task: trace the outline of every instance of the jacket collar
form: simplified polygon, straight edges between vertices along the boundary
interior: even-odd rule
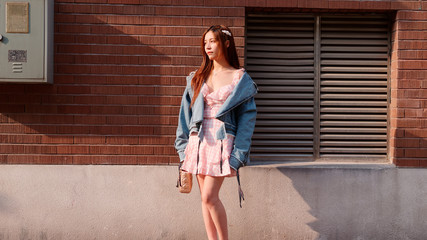
[[[225,114],[243,102],[247,100],[256,95],[256,94],[258,90],[257,86],[255,83],[246,71],[245,71],[243,75],[236,86],[233,90],[230,95],[218,111],[216,118],[217,118]]]
[[[218,111],[216,118],[218,118],[223,115],[230,111],[240,104],[247,100],[256,95],[258,88],[256,84],[249,75],[246,70],[236,86],[233,90],[230,95]],[[203,122],[204,104],[203,94],[200,92],[192,107],[195,111],[193,117],[193,122]],[[192,76],[189,80],[191,81]]]

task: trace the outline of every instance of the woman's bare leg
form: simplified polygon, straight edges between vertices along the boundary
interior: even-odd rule
[[[203,204],[203,201],[202,204],[202,210],[205,227],[208,237],[209,240],[217,240],[217,231],[214,223],[209,212],[209,210],[206,205]],[[198,182],[201,195],[202,196],[204,184],[205,175],[196,175],[197,177]]]
[[[214,177],[201,175],[197,175],[201,192],[202,204],[202,209],[206,228],[209,239],[216,239],[217,234],[220,240],[228,240],[228,233],[227,218],[225,209],[222,203],[219,198],[219,192],[225,177]]]

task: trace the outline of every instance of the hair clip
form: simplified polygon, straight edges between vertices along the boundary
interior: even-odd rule
[[[231,37],[231,33],[227,30],[222,30],[223,33]]]

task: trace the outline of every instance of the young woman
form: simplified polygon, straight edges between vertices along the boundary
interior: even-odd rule
[[[228,233],[226,212],[222,203],[219,198],[219,191],[225,177],[237,176],[239,184],[239,196],[241,201],[244,193],[240,190],[239,168],[247,164],[249,160],[249,153],[256,116],[256,108],[253,96],[257,93],[257,86],[243,68],[239,68],[238,58],[233,35],[229,28],[222,25],[214,25],[205,31],[202,38],[201,46],[203,61],[200,67],[196,72],[192,72],[187,78],[187,84],[182,98],[175,144],[181,163],[181,169],[195,174],[198,182],[201,195],[203,216],[207,234],[209,239],[228,239]]]

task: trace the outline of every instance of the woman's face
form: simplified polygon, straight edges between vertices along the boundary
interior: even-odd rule
[[[219,41],[215,39],[215,36],[212,31],[208,31],[210,32],[206,33],[204,41],[205,46],[204,47],[206,53],[210,60],[218,60],[218,59],[221,55],[221,50],[219,45]]]

